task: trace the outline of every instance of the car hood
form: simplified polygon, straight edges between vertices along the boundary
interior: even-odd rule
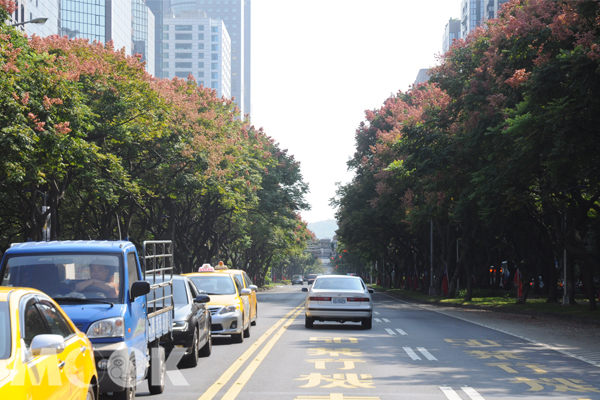
[[[177,305],[176,303],[175,308],[175,313],[174,320],[179,321],[187,320],[187,318],[191,311],[191,305],[189,304]]]
[[[234,294],[235,295],[212,295],[211,293],[210,298],[210,302],[206,304],[208,304],[208,306],[225,306],[234,304],[239,303],[238,296]]]
[[[103,319],[123,316],[125,305],[121,304],[116,304],[112,306],[109,304],[60,304],[61,307],[77,327],[80,330],[85,333],[90,324],[96,321]]]

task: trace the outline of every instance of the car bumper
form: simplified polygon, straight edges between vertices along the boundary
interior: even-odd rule
[[[99,382],[99,393],[116,392],[122,392],[125,388],[125,375],[127,371],[127,364],[129,360],[129,350],[124,342],[117,343],[101,344],[94,344],[93,347]],[[109,360],[108,364],[106,368],[101,368],[102,360]]]
[[[238,334],[243,332],[243,316],[242,311],[238,310],[235,312],[221,315],[217,314],[212,315],[212,320],[211,331],[212,335],[227,335]],[[235,328],[231,325],[235,323]]]
[[[372,317],[372,309],[359,308],[355,309],[338,309],[310,307],[305,310],[305,312],[307,317],[322,321],[348,321],[359,322],[365,319]]]

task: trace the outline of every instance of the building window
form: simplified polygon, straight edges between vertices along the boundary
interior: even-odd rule
[[[204,40],[204,35],[203,33],[199,33],[198,36],[198,40]]]
[[[178,31],[192,31],[192,25],[175,25],[175,30]]]
[[[169,43],[163,43],[163,49],[169,49]]]
[[[204,58],[204,53],[198,53],[198,58],[202,58],[200,59]]]
[[[198,25],[198,30],[200,31],[204,31],[204,25]]]
[[[211,32],[214,33],[218,33],[218,27],[211,27]]]
[[[214,81],[211,81],[211,88],[214,89],[218,89],[218,82]]]
[[[176,62],[175,64],[175,68],[186,68],[191,69],[192,67],[192,63],[190,62]]]
[[[168,40],[169,38],[169,34],[167,33],[163,33],[163,40]]]
[[[175,49],[192,49],[192,44],[190,43],[176,43],[175,45]]]
[[[211,35],[211,41],[214,42],[218,42],[218,35]]]
[[[175,40],[192,40],[192,34],[175,34]]]
[[[218,70],[218,63],[211,63],[211,70]]]
[[[218,54],[211,54],[211,60],[218,61]]]
[[[198,62],[198,68],[199,68],[203,69],[204,67],[204,62]]]
[[[163,62],[163,68],[169,68],[169,62]]]
[[[211,79],[218,79],[218,72],[212,72],[211,75]]]
[[[192,53],[175,53],[175,58],[178,59],[191,59],[192,57]]]
[[[205,49],[204,48],[204,44],[203,43],[199,43],[198,45],[198,49],[201,50]]]
[[[218,51],[218,45],[216,44],[212,44],[211,47],[211,51]]]
[[[163,58],[169,58],[169,53],[167,52],[165,53],[163,53]]]
[[[175,75],[177,77],[183,78],[187,78],[191,73],[192,72],[185,72],[181,71],[183,72],[176,72]]]
[[[202,77],[203,79],[204,75],[204,72],[202,71],[198,71],[198,77]]]

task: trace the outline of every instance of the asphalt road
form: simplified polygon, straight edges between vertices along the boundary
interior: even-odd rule
[[[517,337],[403,302],[379,293],[373,295],[375,314],[373,330],[363,330],[359,324],[318,323],[311,330],[304,328],[304,315],[301,308],[305,295],[298,286],[287,286],[259,293],[258,321],[242,344],[233,344],[228,337],[215,337],[212,356],[201,359],[196,368],[169,371],[166,391],[161,395],[150,396],[145,382],[138,387],[137,398],[149,397],[153,399],[202,400],[221,399],[234,400],[345,400],[430,399],[436,400],[543,399],[600,399],[600,369],[577,359]]]

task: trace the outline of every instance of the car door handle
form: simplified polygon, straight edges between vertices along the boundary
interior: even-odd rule
[[[58,360],[61,362],[58,363],[58,367],[59,369],[63,369],[66,363],[65,361]]]
[[[84,352],[88,349],[87,348],[86,346],[82,346],[80,347],[81,353],[86,353]]]

